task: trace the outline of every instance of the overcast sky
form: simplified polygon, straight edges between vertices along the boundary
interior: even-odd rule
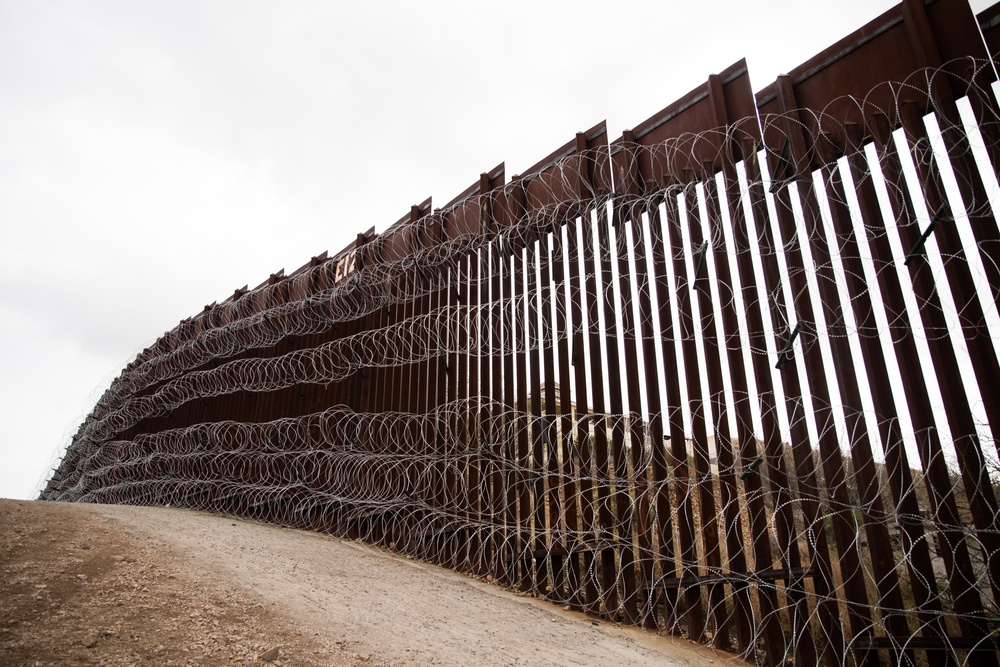
[[[512,176],[604,118],[612,139],[744,56],[757,90],[896,3],[883,0],[793,1],[611,2],[356,2],[0,0],[0,497],[27,498],[108,384],[134,355],[182,320],[246,284],[252,287],[283,267],[290,272],[325,250],[336,252],[369,226],[381,231],[428,196],[441,206],[501,161]],[[972,7],[978,12],[992,0],[978,0]]]

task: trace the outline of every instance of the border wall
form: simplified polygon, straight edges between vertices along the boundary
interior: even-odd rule
[[[84,422],[40,497],[47,500],[185,506],[333,533],[451,567],[588,613],[710,644],[760,664],[997,664],[1000,653],[1000,442],[999,189],[1000,125],[993,57],[1000,48],[1000,4],[975,17],[964,0],[907,0],[756,93],[741,61],[611,142],[603,122],[578,134],[525,172],[509,178],[500,164],[442,207],[425,200],[380,234],[365,230],[348,247],[213,304],[168,332],[127,366]]]

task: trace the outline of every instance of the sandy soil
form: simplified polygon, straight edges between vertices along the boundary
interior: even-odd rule
[[[440,568],[327,536],[179,509],[50,503],[0,500],[0,665],[394,665],[681,665],[738,664],[732,657],[676,639],[610,624]]]

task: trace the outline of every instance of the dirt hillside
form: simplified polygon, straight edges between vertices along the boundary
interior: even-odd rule
[[[41,665],[256,665],[314,666],[375,665],[705,665],[732,662],[732,658],[688,643],[606,623],[427,564],[419,563],[359,544],[316,534],[179,509],[51,503],[0,500],[0,666]]]

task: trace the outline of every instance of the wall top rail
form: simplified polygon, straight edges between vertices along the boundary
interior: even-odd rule
[[[833,157],[816,145],[821,135],[830,135],[838,146],[847,144],[841,136],[846,124],[868,127],[876,114],[886,115],[893,128],[900,126],[899,103],[904,100],[916,102],[928,110],[932,106],[950,108],[957,94],[949,80],[966,81],[973,70],[969,57],[985,61],[988,57],[976,20],[965,0],[906,0],[794,69],[755,94],[773,174],[780,161],[779,155],[784,149],[794,166],[793,177],[818,168]],[[927,68],[947,76],[934,76],[932,87],[927,86]]]
[[[741,143],[748,138],[758,145],[760,141],[753,95],[745,60],[740,60],[718,74],[710,76],[706,82],[625,133],[611,145],[611,152],[615,163],[616,189],[619,194],[645,195],[673,183],[682,183],[703,175],[706,170],[717,171],[742,159]]]

